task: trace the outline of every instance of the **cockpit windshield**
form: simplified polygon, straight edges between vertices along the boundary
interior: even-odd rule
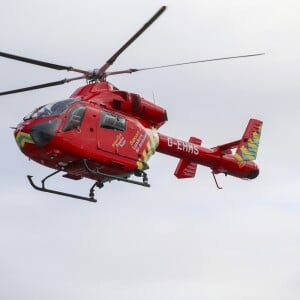
[[[26,120],[55,115],[59,115],[63,113],[67,110],[69,106],[75,102],[80,101],[80,99],[78,98],[72,98],[48,104],[47,104],[36,109],[33,112],[28,115],[24,117],[24,121]]]

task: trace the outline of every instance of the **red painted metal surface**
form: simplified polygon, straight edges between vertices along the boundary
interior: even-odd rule
[[[70,97],[76,99],[63,112],[41,115],[42,108],[19,124],[15,132],[15,136],[20,148],[25,155],[42,165],[58,170],[65,170],[67,178],[78,179],[85,177],[99,181],[99,177],[89,172],[83,164],[83,160],[89,161],[91,167],[97,167],[102,173],[114,175],[129,176],[137,170],[143,171],[148,168],[148,160],[156,151],[179,158],[180,162],[175,174],[179,178],[187,178],[195,176],[197,164],[209,167],[215,174],[223,173],[237,177],[251,179],[256,177],[259,172],[257,165],[244,157],[255,146],[253,141],[260,133],[259,128],[263,122],[256,120],[250,122],[242,139],[210,149],[201,146],[201,140],[193,137],[188,142],[156,133],[158,129],[167,121],[166,110],[144,99],[138,95],[118,90],[108,82],[100,82],[80,87]],[[237,156],[232,155],[231,148],[238,147],[238,152]],[[78,126],[71,125],[77,118]]]

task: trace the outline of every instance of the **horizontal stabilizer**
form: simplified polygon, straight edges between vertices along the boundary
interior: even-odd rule
[[[191,178],[195,177],[196,172],[197,168],[197,164],[181,158],[174,173],[175,176],[179,179],[187,178]],[[197,145],[201,145],[202,141],[200,139],[193,137],[192,137],[189,139],[189,143],[192,143]]]
[[[192,178],[195,177],[197,166],[197,164],[192,162],[186,161],[188,160],[181,159],[179,162],[175,171],[174,174],[178,179],[188,178]]]
[[[228,154],[231,154],[231,149],[235,148],[240,144],[241,140],[237,140],[237,141],[232,142],[216,146],[217,147],[210,148],[213,150],[217,150],[224,153],[225,155],[228,151]]]

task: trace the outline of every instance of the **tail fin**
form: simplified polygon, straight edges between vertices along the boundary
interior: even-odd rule
[[[247,161],[255,160],[257,155],[263,122],[255,119],[250,119],[246,129],[242,138],[237,148],[236,152],[234,156],[236,160],[240,162]]]

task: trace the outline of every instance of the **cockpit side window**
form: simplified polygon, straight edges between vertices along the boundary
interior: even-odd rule
[[[81,125],[86,109],[86,107],[84,106],[76,106],[70,111],[65,124],[63,128],[63,131],[69,131],[74,129],[78,129]]]
[[[108,112],[103,112],[102,117],[100,123],[101,128],[112,129],[120,131],[125,131],[126,127],[126,125],[125,118],[122,116]]]

